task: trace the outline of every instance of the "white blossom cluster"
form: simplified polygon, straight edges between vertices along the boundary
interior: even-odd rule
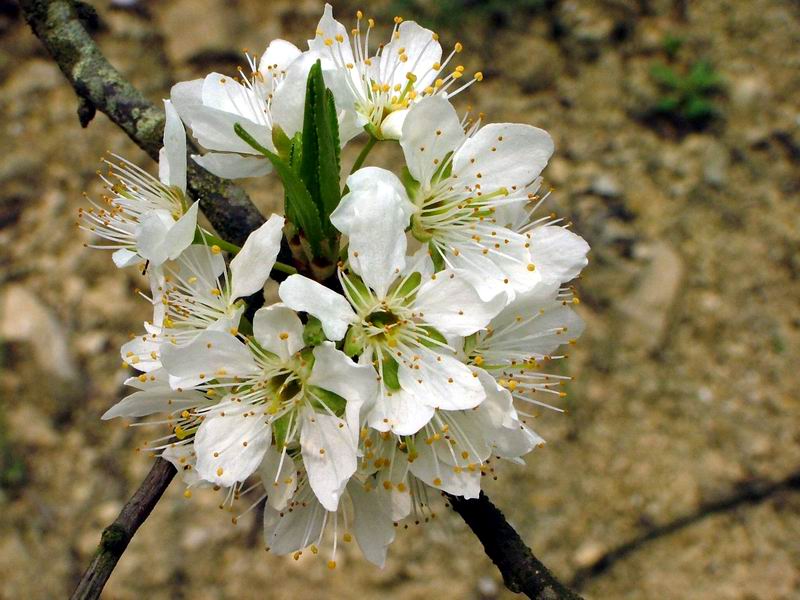
[[[429,497],[441,491],[473,499],[500,458],[517,462],[544,441],[525,422],[531,408],[563,396],[564,375],[547,374],[548,362],[562,357],[558,347],[575,341],[584,326],[571,307],[578,301],[564,285],[584,268],[589,245],[552,216],[533,216],[540,203],[540,175],[554,149],[549,134],[525,124],[483,124],[459,117],[450,98],[483,77],[479,72],[465,83],[464,68],[454,64],[460,43],[445,58],[436,34],[413,22],[396,19],[388,42],[370,50],[373,21],[360,13],[350,33],[326,9],[307,51],[277,39],[235,79],[217,73],[176,85],[165,104],[167,119],[157,179],[118,156],[108,161],[107,196],[80,213],[82,225],[104,241],[93,246],[110,249],[117,267],[140,265],[150,282],[153,319],[120,350],[124,361],[139,373],[126,382],[134,391],[109,410],[102,418],[161,416],[167,434],[147,446],[177,467],[188,490],[213,486],[227,491],[226,503],[259,485],[258,503],[266,500],[264,528],[267,547],[278,554],[318,553],[323,542],[332,543],[328,565],[335,566],[336,544],[356,540],[367,559],[382,566],[399,522],[429,517]],[[234,179],[267,175],[273,164],[233,130],[238,123],[265,149],[278,153],[276,130],[291,138],[302,131],[308,73],[317,60],[334,99],[341,147],[359,134],[399,144],[405,163],[398,173],[358,162],[328,220],[346,243],[334,277],[325,285],[297,272],[279,283],[280,303],[258,309],[251,320],[244,317],[246,297],[261,291],[276,264],[287,219],[274,214],[239,248],[226,244],[198,225],[198,205],[187,198],[185,125],[206,152],[191,158],[218,176]]]

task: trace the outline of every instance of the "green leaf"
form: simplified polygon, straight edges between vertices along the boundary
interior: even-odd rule
[[[274,123],[272,131],[272,140],[279,156],[285,161],[290,162],[293,141],[290,139],[279,125],[275,124]]]
[[[283,183],[286,194],[286,216],[303,231],[315,254],[320,255],[320,244],[323,238],[320,216],[307,188],[290,165],[285,162],[281,157],[260,145],[240,124],[236,122],[234,129],[238,136],[270,161]]]
[[[311,68],[307,80],[302,136],[302,153],[298,173],[320,213],[322,208],[320,198],[319,173],[319,147],[317,139],[316,120],[316,97],[323,94],[324,82],[320,88],[320,80],[322,79],[321,64],[318,60]]]
[[[653,79],[660,84],[670,89],[676,89],[680,87],[680,78],[677,74],[671,67],[661,64],[652,65],[650,72]]]
[[[337,114],[333,94],[325,85],[319,59],[312,67],[308,75],[302,136],[303,154],[299,173],[322,216],[323,228],[332,238],[337,232],[329,222],[329,216],[335,209],[341,199],[340,176],[340,145]]]
[[[318,144],[320,196],[322,211],[325,221],[329,222],[328,217],[337,207],[341,198],[340,179],[341,166],[340,161],[340,145],[337,114],[333,94],[329,89],[325,89],[323,97],[318,97],[316,126]]]

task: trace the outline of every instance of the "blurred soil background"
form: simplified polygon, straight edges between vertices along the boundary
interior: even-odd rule
[[[335,4],[336,15],[347,23],[363,7],[385,28],[396,12],[439,30],[445,49],[460,40],[467,72],[482,70],[486,79],[457,100],[487,114],[488,122],[521,121],[545,128],[555,136],[557,151],[544,175],[554,190],[550,206],[591,243],[590,264],[577,284],[588,328],[562,369],[575,377],[565,402],[570,414],[542,413],[535,427],[550,443],[530,456],[527,468],[506,466],[487,491],[546,564],[592,599],[800,599],[800,198],[800,2],[785,0],[517,0],[418,2],[406,1]],[[0,2],[0,125],[3,143],[0,186],[0,598],[61,598],[72,590],[107,525],[150,468],[150,458],[133,451],[149,432],[98,418],[123,393],[118,347],[149,318],[148,305],[134,293],[143,283],[134,271],[116,271],[107,253],[86,250],[74,222],[82,191],[98,196],[97,161],[109,149],[156,171],[154,165],[100,113],[84,131],[78,123],[76,96],[27,27],[13,2]],[[213,492],[196,492],[189,501],[175,483],[133,541],[106,588],[106,599],[337,598],[511,598],[478,543],[461,521],[442,506],[434,523],[399,531],[385,570],[375,569],[346,546],[333,573],[324,568],[326,559],[275,557],[264,552],[257,515],[251,513],[234,526]],[[183,0],[98,2],[97,39],[110,61],[155,101],[167,96],[171,84],[216,70],[234,74],[245,47],[257,54],[276,36],[304,45],[321,13],[321,2],[305,0]],[[245,185],[266,212],[277,205],[277,183],[269,178]],[[397,156],[385,151],[378,159],[392,165]],[[626,552],[614,550],[634,539]]]

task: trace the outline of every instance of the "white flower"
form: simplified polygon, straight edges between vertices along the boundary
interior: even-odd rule
[[[146,372],[161,368],[159,348],[166,341],[176,345],[184,345],[190,342],[201,332],[208,329],[237,333],[244,305],[240,299],[262,289],[276,260],[280,247],[284,218],[273,214],[263,225],[249,235],[242,248],[230,263],[230,273],[226,268],[224,259],[218,246],[193,245],[185,249],[177,260],[150,274],[154,315],[152,323],[145,323],[145,332],[133,338],[121,347],[121,354],[124,361],[138,370]]]
[[[553,143],[546,131],[524,124],[492,124],[479,128],[476,123],[466,134],[453,106],[441,97],[423,100],[411,110],[404,124],[401,142],[409,173],[415,181],[409,187],[411,198],[416,207],[411,228],[415,236],[430,243],[447,267],[460,270],[470,279],[484,301],[504,292],[510,300],[515,294],[532,289],[541,279],[532,254],[529,236],[505,227],[494,214],[510,204],[524,203],[538,186],[538,177],[553,152]]]
[[[382,431],[391,430],[402,435],[412,435],[430,421],[436,408],[451,410],[473,408],[483,401],[485,394],[475,372],[455,358],[445,337],[470,335],[484,327],[503,305],[502,301],[483,302],[465,279],[448,270],[422,278],[431,269],[412,263],[407,269],[405,228],[413,211],[395,177],[383,169],[369,167],[358,171],[346,180],[350,191],[331,216],[332,223],[349,237],[348,253],[351,274],[340,268],[339,276],[344,296],[300,275],[292,275],[281,284],[278,294],[289,307],[318,317],[328,338],[337,342],[346,336],[345,347],[348,352],[361,355],[360,362],[374,364],[381,381],[378,393],[368,410],[367,419],[370,426]]]
[[[480,492],[481,477],[494,471],[489,459],[493,456],[515,460],[542,443],[541,439],[521,423],[512,404],[511,394],[480,368],[477,373],[486,393],[486,400],[474,409],[458,411],[436,411],[432,419],[416,434],[409,436],[389,435],[363,430],[363,457],[360,471],[375,475],[379,485],[393,494],[395,506],[425,506],[428,499],[424,489],[416,480],[436,489],[467,498],[477,498]],[[420,508],[414,512],[425,512]]]
[[[293,554],[297,560],[306,548],[314,555],[318,555],[328,533],[332,540],[327,566],[332,569],[336,567],[336,553],[339,542],[351,543],[354,536],[366,559],[380,567],[384,566],[388,547],[394,539],[395,531],[391,497],[375,487],[374,479],[368,477],[365,482],[353,477],[348,483],[343,493],[342,500],[335,511],[326,510],[306,484],[305,474],[299,472],[300,483],[294,498],[278,509],[268,502],[264,515],[264,534],[267,550],[278,555]],[[273,488],[270,477],[263,481],[268,494]]]
[[[217,176],[232,179],[261,176],[271,171],[271,165],[262,155],[239,137],[233,129],[237,122],[265,148],[275,151],[271,131],[278,125],[290,137],[302,129],[308,73],[317,58],[316,53],[302,52],[290,42],[278,39],[271,42],[259,61],[248,55],[249,75],[240,69],[238,79],[212,72],[203,79],[176,84],[171,90],[171,97],[181,117],[202,146],[210,152],[202,155],[192,155],[196,162]],[[326,64],[322,66],[325,83],[332,91],[338,106],[348,94],[342,77],[334,67]],[[342,146],[362,130],[353,118],[353,112],[339,111],[340,142]]]
[[[460,64],[447,73],[448,66],[456,54],[463,49],[459,42],[444,61],[437,34],[415,23],[396,17],[389,43],[379,45],[375,54],[371,55],[369,40],[375,21],[367,18],[365,27],[363,14],[358,10],[356,25],[350,35],[342,24],[333,18],[331,5],[327,3],[314,38],[309,41],[309,48],[336,65],[345,75],[345,80],[359,124],[371,126],[374,134],[387,139],[398,139],[409,106],[426,96],[452,97],[484,77],[478,72],[469,82],[461,84],[465,69]]]
[[[102,198],[102,204],[92,202],[93,206],[87,210],[79,209],[81,227],[105,239],[108,243],[88,245],[92,247],[115,250],[113,257],[116,266],[122,267],[148,261],[150,267],[157,267],[170,259],[175,260],[192,241],[195,235],[198,207],[196,203],[191,204],[186,195],[186,141],[184,128],[171,103],[165,100],[166,120],[164,134],[164,146],[160,151],[159,170],[160,180],[128,161],[114,154],[119,163],[105,161],[109,168],[108,176],[101,175],[110,193]]]
[[[273,442],[282,454],[299,449],[308,473],[311,487],[327,510],[335,510],[345,485],[356,468],[356,449],[360,407],[364,399],[374,396],[375,378],[372,368],[357,365],[330,344],[304,350],[303,325],[295,313],[285,306],[275,305],[257,310],[253,324],[254,339],[245,344],[227,332],[207,330],[183,347],[165,343],[161,350],[162,360],[174,389],[196,389],[225,394],[220,402],[207,410],[195,437],[198,473],[205,479],[223,486],[231,486],[243,481],[259,467]]]
[[[525,201],[512,203],[498,208],[494,217],[496,222],[515,232],[525,235],[530,245],[531,258],[544,285],[561,285],[575,278],[588,263],[587,254],[590,248],[584,239],[571,231],[557,219],[551,215],[534,218],[535,210],[549,197],[549,192],[540,197],[537,193]]]
[[[176,84],[171,91],[171,98],[179,114],[202,146],[212,152],[202,155],[192,155],[195,161],[215,175],[226,178],[239,178],[259,176],[268,173],[271,168],[266,159],[236,135],[233,127],[238,121],[264,148],[275,149],[272,140],[273,116],[271,108],[274,96],[284,80],[288,66],[302,54],[290,41],[273,40],[259,60],[247,55],[250,70],[249,74],[240,69],[238,80],[218,73],[212,73],[201,79]],[[294,109],[302,111],[302,103]]]
[[[480,332],[465,341],[464,350],[468,362],[480,367],[494,377],[501,386],[509,391],[514,399],[528,405],[542,406],[560,411],[546,401],[547,396],[559,398],[567,395],[560,388],[570,377],[540,372],[544,365],[563,356],[554,353],[560,345],[575,342],[584,329],[584,322],[570,307],[578,302],[569,291],[560,291],[557,285],[542,285],[534,291],[519,297],[494,318],[485,332]],[[527,417],[529,413],[520,410],[520,415]]]

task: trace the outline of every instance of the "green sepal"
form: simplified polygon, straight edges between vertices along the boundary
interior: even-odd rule
[[[318,386],[308,385],[307,391],[316,398],[312,398],[312,406],[320,411],[325,411],[325,405],[333,413],[337,416],[341,416],[345,413],[346,400],[339,395]]]
[[[363,336],[360,327],[350,327],[345,336],[343,344],[343,352],[348,356],[352,358],[361,354],[363,350],[364,344]]]
[[[319,255],[321,241],[323,237],[320,215],[308,190],[303,182],[289,165],[276,154],[264,147],[247,132],[240,124],[236,122],[234,129],[237,135],[250,146],[265,156],[271,163],[283,183],[286,194],[286,205],[285,210],[287,217],[303,231],[315,254]]]
[[[399,391],[401,388],[398,375],[399,366],[396,360],[391,357],[386,357],[382,363],[382,369],[383,381],[387,388],[391,390]]]
[[[430,241],[433,236],[433,232],[424,228],[419,212],[415,212],[411,218],[411,231],[414,238],[424,243]]]
[[[402,183],[406,190],[408,196],[412,201],[416,198],[420,188],[420,184],[411,174],[407,166],[403,166],[400,177]]]
[[[427,337],[434,341],[425,340],[421,340],[422,344],[430,348],[440,348],[449,345],[444,335],[431,325],[426,325],[419,328],[426,332],[425,333]]]
[[[413,272],[403,280],[397,289],[390,294],[402,298],[406,298],[415,294],[421,282],[422,277],[419,272]],[[413,299],[413,296],[409,299],[409,300]]]
[[[464,352],[468,357],[472,353],[477,343],[477,333],[467,336],[464,340]]]
[[[304,327],[303,334],[303,341],[308,346],[316,346],[321,344],[326,338],[320,320],[313,316],[309,315],[308,320]]]
[[[431,257],[434,267],[435,272],[438,272],[444,269],[445,267],[444,259],[439,250],[433,243],[429,243],[429,254]]]
[[[289,426],[291,419],[291,412],[289,412],[272,422],[272,430],[278,452],[280,452],[287,440]]]

